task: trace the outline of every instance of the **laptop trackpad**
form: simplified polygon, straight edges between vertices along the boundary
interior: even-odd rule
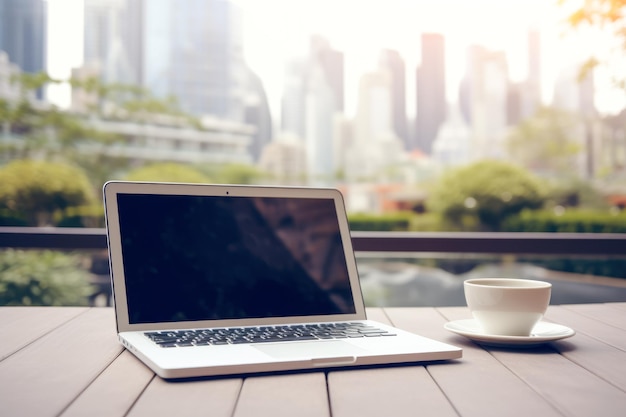
[[[342,341],[333,341],[304,342],[290,343],[265,344],[252,346],[255,348],[275,358],[291,359],[296,358],[308,358],[312,359],[321,358],[344,358],[355,357],[362,353],[366,353],[366,350]]]

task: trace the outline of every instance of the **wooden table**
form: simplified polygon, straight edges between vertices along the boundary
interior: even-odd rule
[[[216,416],[460,416],[626,416],[626,303],[601,304],[551,306],[545,319],[574,328],[577,332],[574,337],[537,348],[518,350],[482,347],[442,328],[444,322],[469,317],[467,309],[459,307],[369,309],[369,317],[463,347],[463,359],[444,363],[259,376],[167,382],[157,377],[131,354],[120,347],[115,335],[114,314],[111,308],[37,307],[0,307],[0,416],[184,416],[193,415]]]

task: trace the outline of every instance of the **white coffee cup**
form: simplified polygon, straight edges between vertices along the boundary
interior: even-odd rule
[[[464,291],[467,304],[473,316],[482,328],[484,333],[492,335],[517,336],[530,336],[533,328],[542,318],[546,311],[550,301],[552,285],[548,282],[533,280],[501,278],[477,278],[464,281]]]

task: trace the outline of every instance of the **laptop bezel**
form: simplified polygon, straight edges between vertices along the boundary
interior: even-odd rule
[[[360,285],[358,272],[350,235],[350,231],[342,193],[334,188],[293,187],[287,186],[264,186],[153,182],[109,181],[103,185],[103,194],[113,298],[118,332],[154,330],[167,330],[199,328],[245,326],[258,326],[270,324],[286,324],[362,320],[366,319],[365,306]],[[335,205],[355,309],[353,314],[278,317],[245,319],[209,320],[152,323],[130,323],[125,284],[119,216],[117,198],[118,194],[150,194],[249,197],[316,198],[332,199]]]

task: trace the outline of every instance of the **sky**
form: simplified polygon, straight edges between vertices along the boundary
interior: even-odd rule
[[[495,51],[505,51],[508,60],[510,79],[520,81],[526,77],[526,45],[528,28],[540,29],[542,36],[542,76],[544,101],[550,103],[554,81],[561,70],[607,48],[606,39],[588,35],[582,36],[566,32],[563,23],[565,9],[556,6],[557,0],[287,0],[231,0],[243,9],[244,58],[248,64],[263,80],[274,115],[278,114],[285,64],[288,59],[306,54],[310,36],[315,33],[326,37],[334,48],[345,53],[345,78],[346,112],[349,117],[354,114],[359,76],[375,69],[380,49],[387,48],[398,50],[405,60],[407,75],[407,109],[410,116],[414,111],[415,103],[410,94],[414,91],[414,75],[420,60],[420,37],[422,32],[435,32],[445,35],[447,95],[450,102],[456,99],[460,79],[465,69],[465,50],[469,44],[476,43]],[[49,9],[49,52],[48,71],[53,77],[68,78],[72,67],[82,64],[83,0],[47,0]],[[600,72],[596,75],[596,105],[602,113],[615,113],[626,106],[626,96],[612,88],[607,75]],[[49,91],[50,99],[62,106],[69,104],[69,89],[58,88]]]

